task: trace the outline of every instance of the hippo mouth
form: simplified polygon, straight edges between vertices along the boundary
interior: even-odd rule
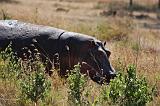
[[[99,84],[109,84],[111,80],[115,78],[116,76],[116,74],[112,74],[114,75],[101,76],[97,76],[91,77],[91,79]]]
[[[111,74],[107,76],[105,76],[104,82],[108,84],[110,83],[110,81],[116,77],[116,74]]]
[[[109,84],[111,79],[114,79],[116,77],[116,73],[112,73],[105,75],[98,73],[97,70],[96,70],[91,66],[85,62],[82,62],[82,68],[81,66],[82,70],[87,70],[88,74],[92,80],[98,83],[99,84],[107,84],[105,83]],[[83,71],[82,73],[84,73]]]
[[[115,72],[111,72],[107,74],[104,74],[102,71],[101,73],[95,76],[95,78],[97,81],[95,82],[98,82],[100,84],[109,84],[111,80],[115,78],[116,77],[116,73]]]
[[[114,75],[108,75],[103,77],[97,76],[96,80],[97,79],[96,83],[97,82],[100,84],[109,84],[111,80],[115,78],[116,76],[116,74],[112,74]]]

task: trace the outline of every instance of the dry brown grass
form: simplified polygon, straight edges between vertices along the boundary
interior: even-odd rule
[[[94,9],[98,2],[100,3],[112,0],[94,0],[94,2],[89,1],[89,2],[74,2],[77,0],[69,0],[73,2],[68,2],[68,0],[17,0],[18,3],[0,3],[0,9],[3,9],[12,19],[16,19],[27,22],[52,26],[68,30],[82,33],[91,35],[103,40],[107,40],[106,39],[107,34],[117,36],[121,36],[124,32],[128,39],[121,39],[118,41],[115,39],[110,38],[108,44],[107,42],[107,47],[111,50],[112,54],[110,59],[114,67],[116,67],[120,59],[124,65],[133,64],[137,64],[138,74],[146,76],[150,84],[153,85],[157,80],[157,87],[159,91],[160,89],[160,34],[159,36],[160,31],[156,29],[149,29],[142,27],[140,23],[145,22],[156,23],[160,21],[156,20],[137,20],[132,18],[126,17],[101,17],[99,14],[102,9]],[[57,106],[66,105],[66,101],[62,101],[67,99],[67,89],[64,81],[55,74],[52,80],[53,85],[53,89],[54,101],[51,101]],[[96,97],[98,94],[99,86],[91,81],[88,85],[92,85],[91,87],[92,97]],[[156,0],[144,0],[138,1],[140,0],[133,0],[136,2],[142,4],[147,3],[146,5],[156,4]],[[158,97],[155,98],[154,101],[149,104],[150,105],[158,106],[160,103],[160,91]],[[9,95],[5,97],[10,98],[10,95],[6,94],[6,91],[4,92],[4,86],[0,86],[0,95]],[[97,26],[102,25],[104,29],[104,33],[98,31]],[[61,8],[68,9],[68,12],[62,11],[56,11],[57,8]],[[126,2],[129,0],[124,0],[122,1]],[[0,13],[0,17],[2,17],[1,11]],[[2,102],[3,103],[0,99],[0,106]],[[7,91],[8,92],[15,93],[11,91]],[[109,27],[111,30],[106,29]],[[9,103],[12,101],[8,102]]]

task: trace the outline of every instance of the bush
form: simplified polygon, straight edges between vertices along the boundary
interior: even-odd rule
[[[45,98],[48,93],[50,89],[50,85],[51,86],[49,81],[47,81],[43,72],[33,72],[35,73],[31,73],[33,74],[27,77],[23,80],[22,80],[21,84],[22,90],[22,94],[25,98],[23,99],[28,99],[35,103],[36,104],[37,104],[39,100],[45,100]]]
[[[11,47],[11,43],[5,50],[0,52],[0,63],[1,61],[0,68],[0,78],[5,79],[6,81],[6,79],[10,80],[14,79],[14,80],[18,79],[19,76],[22,70],[21,69],[20,60],[18,59],[17,58],[12,51]]]
[[[30,100],[34,103],[36,104],[34,105],[38,105],[38,101],[41,100],[45,100],[45,97],[47,97],[51,87],[51,83],[49,79],[46,76],[44,71],[44,67],[40,60],[39,55],[35,54],[34,58],[31,57],[30,60],[25,61],[22,63],[23,65],[24,74],[22,76],[20,86],[21,84],[22,95],[24,100]]]
[[[50,86],[51,86],[50,82],[47,78],[44,72],[44,68],[42,64],[39,60],[39,56],[35,54],[37,56],[35,59],[33,58],[30,59],[32,60],[22,61],[16,57],[11,48],[11,43],[5,50],[0,52],[0,82],[2,79],[2,83],[1,84],[5,83],[5,87],[11,89],[11,91],[15,91],[14,92],[12,96],[16,99],[14,100],[19,101],[20,105],[24,105],[27,101],[28,100],[30,100],[35,103],[36,106],[38,102],[40,100],[45,100],[45,98],[50,90]],[[2,95],[8,95],[6,92],[6,94],[2,92],[1,96]],[[9,97],[5,97],[7,98],[11,98],[10,95]],[[20,97],[20,99],[16,98],[19,97]],[[22,93],[18,92],[21,91]],[[17,103],[16,103],[17,105],[19,104]],[[6,103],[8,103],[7,101]]]
[[[9,106],[16,105],[17,103],[18,98],[17,98],[20,90],[18,89],[19,87],[19,80],[18,80],[22,70],[21,69],[20,60],[16,58],[16,57],[12,51],[11,46],[10,48],[11,44],[10,44],[4,51],[0,51],[0,99],[1,97],[0,102],[0,104],[4,106]]]
[[[105,87],[102,91],[101,98],[102,101],[106,100],[110,101],[111,104],[116,104],[122,106],[144,106],[153,99],[155,86],[151,87],[149,87],[149,86],[145,78],[146,77],[138,78],[136,74],[136,69],[134,65],[130,65],[127,69],[127,73],[128,74],[124,75],[121,73],[119,73],[115,79],[111,81],[109,87]]]
[[[85,80],[84,76],[80,73],[80,65],[78,64],[79,65],[75,65],[73,70],[71,70],[71,74],[70,72],[68,79],[67,77],[67,80],[69,84],[69,90],[68,94],[69,92],[69,98],[68,96],[69,101],[70,101],[75,105],[81,104],[81,99],[82,99],[81,95],[82,97],[82,93],[84,90]]]

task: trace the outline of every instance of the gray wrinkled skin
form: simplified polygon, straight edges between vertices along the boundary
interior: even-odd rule
[[[26,47],[31,50],[32,50],[31,45],[32,43],[36,47],[41,54],[41,57],[44,59],[49,58],[50,61],[47,63],[46,72],[47,73],[51,74],[51,69],[53,65],[53,63],[56,63],[57,59],[55,59],[55,54],[58,54],[59,58],[59,64],[60,70],[59,75],[63,76],[67,74],[66,70],[68,70],[73,69],[74,65],[78,63],[78,61],[81,65],[81,72],[90,76],[92,80],[98,83],[102,83],[102,81],[101,80],[105,78],[105,80],[108,84],[113,77],[115,77],[115,72],[110,63],[108,59],[110,55],[110,51],[104,47],[105,45],[100,41],[93,37],[86,35],[78,33],[70,32],[68,32],[64,30],[46,26],[36,25],[31,24],[22,22],[15,20],[0,20],[0,50],[4,50],[7,47],[10,42],[12,42],[12,47],[13,51],[17,53],[17,56],[23,58],[23,52],[24,52],[21,48]],[[56,64],[55,67],[57,66]]]

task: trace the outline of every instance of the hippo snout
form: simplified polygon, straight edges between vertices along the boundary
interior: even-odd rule
[[[114,79],[116,77],[116,73],[112,73],[111,75],[110,73],[110,79]]]
[[[109,72],[110,79],[114,79],[116,77],[116,73],[115,69],[111,66],[111,68]]]
[[[106,83],[108,83],[109,84],[112,78],[113,80],[115,78],[117,74],[114,72],[113,72],[108,75],[106,75],[105,80],[106,78]]]

